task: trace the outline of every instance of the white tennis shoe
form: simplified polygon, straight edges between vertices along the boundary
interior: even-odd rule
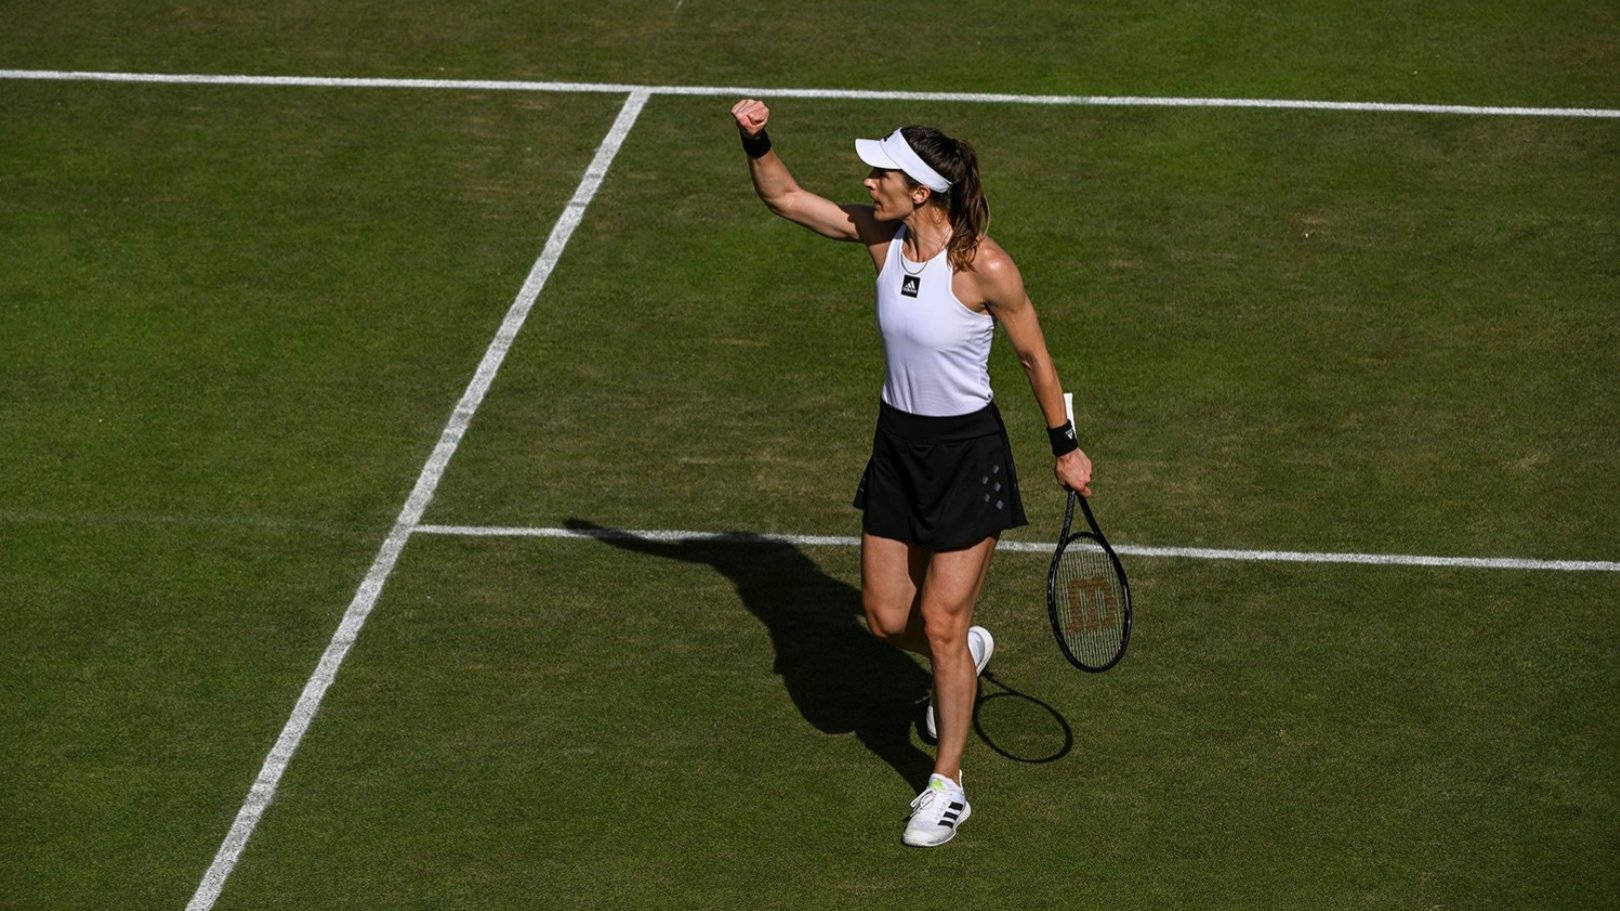
[[[912,809],[901,840],[908,846],[929,847],[944,844],[953,838],[959,825],[970,816],[971,809],[961,785],[944,776],[932,774],[927,786],[911,803]]]
[[[994,640],[989,631],[981,626],[971,626],[967,635],[969,649],[975,664],[976,675],[982,675],[994,652]],[[929,739],[937,741],[937,734],[934,704],[931,695],[925,713],[925,729]]]

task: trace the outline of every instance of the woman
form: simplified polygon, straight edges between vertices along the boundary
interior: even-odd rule
[[[994,648],[988,631],[972,625],[972,612],[1001,530],[1025,524],[1010,449],[989,385],[988,354],[995,324],[1002,325],[1030,381],[1051,438],[1058,483],[1088,496],[1092,463],[1078,447],[1063,404],[1061,386],[1018,269],[1004,250],[985,234],[989,217],[972,148],[928,127],[904,127],[882,140],[856,140],[857,155],[872,169],[864,181],[871,205],[840,205],[800,188],[771,147],[766,130],[770,110],[759,100],[743,99],[732,107],[757,193],[772,212],[831,239],[865,244],[877,272],[878,324],[885,349],[886,370],[873,451],[854,503],[864,511],[861,561],[863,605],[872,634],[930,659],[934,681],[928,718],[936,723],[938,749],[934,773],[913,804],[902,839],[908,845],[933,846],[947,842],[971,812],[960,778],[962,761],[979,677]]]

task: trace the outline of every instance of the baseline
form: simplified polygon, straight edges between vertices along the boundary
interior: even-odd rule
[[[0,69],[0,79],[203,85],[378,88],[668,95],[1019,104],[1066,106],[1241,108],[1536,117],[1620,118],[1620,108],[1488,106],[1420,103],[1185,97],[1058,95],[1003,93],[941,92],[711,86],[657,86],[608,83],[412,78],[285,76],[214,74],[180,74]]]
[[[188,904],[187,911],[207,911],[213,907],[262,816],[273,799],[279,782],[390,576],[405,545],[431,501],[446,468],[540,292],[606,175],[608,168],[648,99],[647,92],[635,91],[630,94],[561,215],[454,410],[392,527],[253,783],[231,827]]]
[[[1620,572],[1620,562],[1414,555],[1144,546],[1112,543],[1118,554],[1147,558],[1173,558],[1254,562],[1285,562],[1573,572]],[[587,529],[547,527],[477,526],[422,524],[415,527],[416,533],[446,536],[509,537],[616,540],[647,540],[663,542],[776,543],[804,546],[856,547],[861,543],[858,537],[667,530]],[[997,548],[1002,551],[1051,553],[1056,542],[1001,541]]]

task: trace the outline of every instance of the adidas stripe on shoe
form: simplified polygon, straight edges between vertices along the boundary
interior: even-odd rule
[[[911,803],[912,810],[901,839],[908,846],[930,847],[944,844],[954,837],[960,824],[970,816],[971,808],[960,785],[941,775],[930,775],[928,786]]]

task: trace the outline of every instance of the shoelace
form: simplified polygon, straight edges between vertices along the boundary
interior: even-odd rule
[[[946,792],[939,792],[930,787],[921,792],[911,803],[912,813],[906,818],[911,819],[928,808],[936,797],[946,801],[943,805],[948,807],[952,795]]]

